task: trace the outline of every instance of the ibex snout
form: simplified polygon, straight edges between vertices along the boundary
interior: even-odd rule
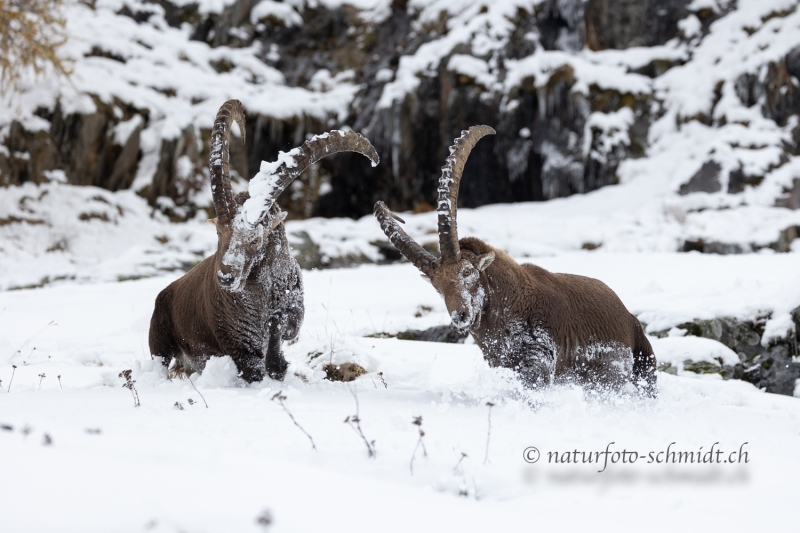
[[[222,265],[220,269],[217,272],[217,279],[221,286],[226,287],[230,287],[233,282],[235,277],[228,266]]]
[[[453,324],[456,328],[461,329],[467,329],[471,324],[471,318],[470,313],[466,311],[461,310],[459,311],[453,311],[450,316]]]

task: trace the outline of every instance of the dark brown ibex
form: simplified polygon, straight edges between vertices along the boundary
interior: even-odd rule
[[[464,132],[451,149],[443,170],[438,191],[438,229],[441,257],[437,259],[409,237],[395,220],[403,221],[391,213],[383,202],[376,202],[375,214],[384,232],[395,247],[421,271],[443,297],[454,326],[462,330],[469,330],[490,366],[513,368],[528,387],[535,387],[562,382],[577,382],[594,388],[618,390],[630,381],[645,395],[656,396],[656,358],[638,320],[630,314],[615,293],[601,281],[583,276],[553,273],[532,264],[517,264],[506,254],[475,238],[458,239],[456,219],[458,189],[464,166],[473,147],[484,135],[496,133],[489,126],[475,126]]]
[[[265,372],[275,379],[283,379],[288,365],[281,351],[281,342],[297,337],[304,315],[302,278],[299,267],[290,250],[283,223],[286,215],[274,204],[282,191],[310,165],[330,154],[345,151],[357,152],[366,156],[376,165],[380,159],[367,139],[355,132],[334,131],[312,138],[301,147],[280,155],[276,163],[262,163],[261,172],[249,183],[253,198],[248,193],[232,194],[229,173],[229,141],[232,122],[236,120],[244,141],[245,125],[244,109],[238,100],[230,100],[220,108],[213,127],[210,159],[211,187],[217,218],[213,220],[218,236],[218,250],[162,291],[157,297],[149,331],[150,353],[162,357],[166,366],[175,357],[177,366],[189,373],[202,370],[209,356],[231,355],[243,380],[250,382],[262,380]]]

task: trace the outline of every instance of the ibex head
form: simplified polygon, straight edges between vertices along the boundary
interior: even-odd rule
[[[369,158],[375,167],[380,159],[369,141],[358,133],[350,131],[334,131],[315,137],[287,153],[280,152],[277,162],[271,163],[262,162],[261,170],[250,182],[250,193],[241,193],[234,198],[230,184],[229,161],[230,128],[233,121],[237,122],[244,142],[245,128],[245,116],[242,104],[237,100],[229,100],[220,108],[213,127],[210,163],[212,194],[217,217],[211,220],[215,225],[218,233],[218,249],[216,259],[217,280],[222,287],[232,291],[238,290],[250,274],[253,267],[265,258],[270,249],[269,242],[274,230],[282,224],[287,215],[275,203],[287,186],[309,166],[328,155],[344,151],[357,152]]]
[[[384,232],[395,247],[418,268],[444,298],[446,306],[454,325],[460,329],[468,329],[480,321],[486,290],[486,277],[484,272],[495,258],[494,252],[476,253],[471,250],[461,250],[457,230],[457,203],[459,184],[466,161],[473,147],[483,136],[496,133],[490,126],[473,126],[458,138],[450,149],[450,154],[443,169],[438,190],[438,229],[441,257],[437,259],[407,235],[396,221],[404,221],[389,211],[383,202],[376,202],[374,212]]]

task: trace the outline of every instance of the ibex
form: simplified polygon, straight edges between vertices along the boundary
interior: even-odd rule
[[[376,202],[374,212],[384,232],[395,247],[417,267],[443,297],[453,325],[460,330],[469,330],[490,366],[512,368],[529,389],[556,383],[574,382],[593,388],[619,390],[630,381],[646,396],[656,396],[655,356],[638,320],[630,314],[615,293],[601,281],[583,276],[553,273],[532,264],[518,264],[506,254],[475,238],[458,239],[456,220],[458,189],[464,167],[471,150],[482,137],[496,132],[488,126],[475,126],[464,132],[451,148],[439,182],[437,207],[440,258],[436,258],[408,236],[396,221],[403,222],[381,202]]]
[[[261,172],[250,184],[252,199],[248,193],[232,194],[229,172],[229,141],[232,122],[236,120],[244,142],[245,118],[243,106],[238,100],[230,100],[220,107],[213,127],[210,157],[211,188],[217,217],[213,220],[218,236],[217,251],[163,290],[157,297],[149,331],[149,344],[152,355],[161,356],[165,366],[175,357],[175,364],[189,374],[203,369],[208,357],[226,355],[232,357],[242,378],[248,382],[259,381],[267,374],[274,379],[283,379],[288,365],[281,351],[281,342],[297,337],[304,315],[302,279],[299,266],[290,251],[283,222],[287,215],[274,204],[282,191],[311,164],[334,152],[351,151],[365,155],[376,165],[380,159],[367,139],[355,132],[334,131],[312,138],[301,147],[280,155],[276,163],[262,163]]]

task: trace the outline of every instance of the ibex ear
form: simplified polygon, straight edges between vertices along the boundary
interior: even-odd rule
[[[279,211],[281,212],[277,213],[271,221],[269,230],[272,231],[287,218],[288,213],[284,211]]]
[[[477,267],[479,271],[485,271],[495,259],[495,252],[489,252],[479,257]]]
[[[212,219],[208,219],[208,222],[213,224],[215,227],[217,226],[218,218],[210,218]]]

